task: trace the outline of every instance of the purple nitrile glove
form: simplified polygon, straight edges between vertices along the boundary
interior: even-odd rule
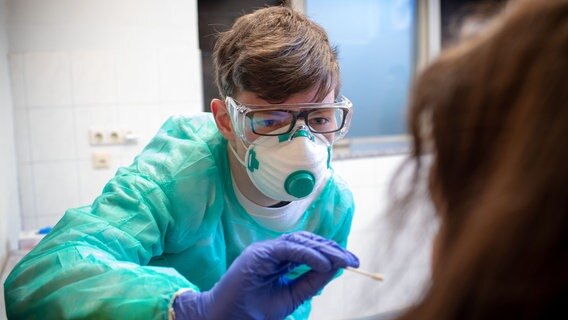
[[[276,239],[254,243],[245,249],[211,290],[204,292],[187,291],[179,295],[173,303],[176,320],[187,319],[283,319],[306,301],[318,293],[334,276],[339,268],[359,266],[358,258],[332,241],[308,232],[298,232],[283,235]],[[301,264],[306,265],[312,269],[294,280],[287,278],[286,274]]]

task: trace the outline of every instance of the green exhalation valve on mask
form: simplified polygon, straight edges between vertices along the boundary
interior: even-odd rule
[[[304,197],[308,195],[313,191],[315,184],[315,179],[312,173],[304,170],[300,170],[292,173],[288,177],[285,182],[285,189],[287,193],[295,197],[300,198]]]

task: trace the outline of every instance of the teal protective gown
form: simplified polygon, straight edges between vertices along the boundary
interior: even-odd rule
[[[92,205],[68,210],[54,228],[13,270],[4,284],[7,312],[10,319],[69,319],[84,318],[117,319],[167,319],[172,296],[180,289],[189,288],[198,291],[208,290],[220,279],[230,265],[246,246],[254,242],[278,237],[281,233],[263,227],[255,222],[244,210],[235,197],[227,156],[227,142],[218,131],[210,113],[193,117],[174,117],[168,120],[149,144],[130,166],[119,169]],[[345,183],[336,176],[332,176],[323,190],[291,231],[307,230],[336,241],[345,247],[354,209],[352,195]],[[310,303],[306,302],[287,319],[307,319],[310,309]]]

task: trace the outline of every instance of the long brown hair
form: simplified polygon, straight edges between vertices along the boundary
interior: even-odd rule
[[[432,165],[427,168],[430,194],[440,212],[441,224],[439,255],[432,276],[432,282],[423,299],[405,315],[402,319],[525,319],[559,317],[566,318],[567,310],[563,304],[568,300],[568,106],[568,0],[549,1],[518,1],[509,6],[485,32],[447,51],[418,77],[413,89],[409,109],[409,125],[414,139],[412,156],[418,172],[424,169],[423,154],[431,154]]]

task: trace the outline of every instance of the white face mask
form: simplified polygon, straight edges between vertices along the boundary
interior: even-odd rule
[[[263,136],[258,138],[258,143],[248,146],[244,163],[231,145],[230,148],[238,160],[245,167],[249,177],[258,190],[271,199],[282,201],[294,201],[310,195],[325,178],[330,167],[331,155],[331,148],[322,138],[315,136],[303,127],[288,135],[280,136]]]

